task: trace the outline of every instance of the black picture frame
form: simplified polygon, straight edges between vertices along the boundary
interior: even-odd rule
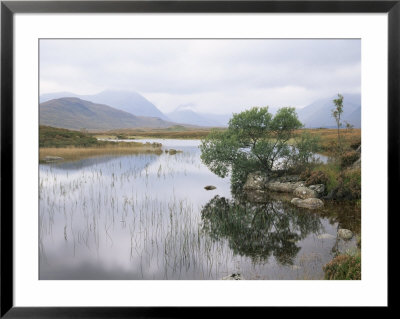
[[[399,171],[400,115],[400,1],[371,1],[361,0],[359,1],[1,1],[1,8],[1,283],[1,317],[10,318],[71,318],[102,318],[163,317],[173,318],[178,317],[188,317],[210,313],[221,316],[226,315],[226,309],[222,308],[213,309],[207,308],[186,308],[169,307],[165,308],[123,307],[34,307],[30,308],[14,307],[13,298],[13,110],[13,19],[15,13],[113,13],[128,12],[192,13],[236,12],[301,13],[388,13],[388,156],[388,218],[390,217],[389,212],[398,213],[396,185],[399,181]],[[248,308],[234,309],[237,315],[248,314]],[[291,308],[297,315],[308,310]],[[387,304],[390,306],[390,297]]]

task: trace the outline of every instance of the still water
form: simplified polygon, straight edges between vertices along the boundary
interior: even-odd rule
[[[338,227],[348,228],[359,234],[360,224],[359,211],[353,205],[327,203],[322,211],[316,212],[295,208],[284,197],[271,199],[257,205],[232,196],[229,178],[222,179],[212,173],[201,163],[197,140],[166,140],[150,139],[145,141],[162,143],[164,149],[174,148],[183,152],[172,155],[165,153],[160,155],[146,154],[115,156],[104,156],[71,162],[40,164],[39,204],[39,279],[136,279],[219,279],[233,273],[240,273],[245,279],[323,279],[322,266],[332,259],[336,250],[354,246],[355,240],[344,242],[336,237]],[[216,189],[208,191],[203,188],[207,185],[214,185]]]

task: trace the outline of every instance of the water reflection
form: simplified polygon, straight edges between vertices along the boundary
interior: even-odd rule
[[[342,206],[331,207],[327,202],[326,209],[316,214],[291,206],[287,200],[276,198],[255,204],[232,195],[230,177],[222,179],[212,173],[200,161],[199,141],[149,140],[149,142],[162,142],[165,148],[172,148],[184,151],[173,155],[164,152],[160,155],[144,154],[99,157],[68,163],[39,164],[39,279],[219,279],[232,273],[241,273],[246,279],[322,279],[322,265],[332,259],[338,225],[350,225],[352,219],[359,224],[359,217],[349,217]],[[207,185],[214,185],[216,189],[208,191],[203,188]]]
[[[295,258],[301,248],[298,246],[298,242],[312,233],[317,234],[321,231],[322,225],[318,216],[305,212],[301,212],[288,202],[270,200],[269,202],[261,204],[252,204],[248,202],[230,200],[222,197],[216,196],[204,206],[202,211],[203,229],[213,238],[217,240],[226,239],[229,241],[229,247],[237,254],[250,257],[255,262],[266,262],[272,254],[281,265],[292,265]]]

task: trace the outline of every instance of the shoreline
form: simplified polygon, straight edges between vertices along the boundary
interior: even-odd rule
[[[118,155],[141,154],[154,154],[158,155],[163,154],[162,145],[158,143],[149,144],[127,142],[123,144],[119,143],[103,145],[86,147],[39,147],[39,163],[46,163],[55,162],[54,160],[48,161],[46,157],[60,157],[56,162],[67,161],[74,161],[92,157],[108,155]]]

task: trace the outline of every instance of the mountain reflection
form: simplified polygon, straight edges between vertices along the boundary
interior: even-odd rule
[[[236,199],[230,200],[223,197],[215,196],[203,207],[201,214],[202,218],[202,229],[214,239],[219,240],[226,239],[234,253],[243,256],[249,257],[255,262],[267,262],[271,254],[276,258],[277,262],[283,265],[292,265],[297,254],[301,248],[296,244],[312,233],[317,233],[321,230],[322,226],[321,222],[318,216],[309,212],[304,212],[284,201],[274,200],[260,204],[256,204]]]

